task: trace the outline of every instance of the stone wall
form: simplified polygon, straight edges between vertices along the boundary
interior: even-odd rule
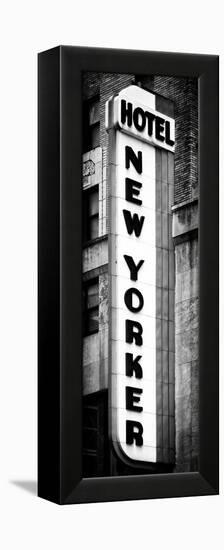
[[[195,201],[180,206],[173,209],[173,233],[175,248],[176,281],[175,290],[175,355],[176,359],[175,366],[175,408],[176,430],[176,472],[198,470],[199,446],[199,283],[198,224],[198,205]]]

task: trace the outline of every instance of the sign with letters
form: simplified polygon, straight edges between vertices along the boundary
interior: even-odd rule
[[[156,424],[157,420],[156,407],[156,182],[156,146],[174,152],[175,142],[174,120],[155,110],[155,95],[135,85],[128,87],[109,100],[106,105],[106,126],[109,136],[109,236],[110,321],[109,326],[110,384],[110,402],[111,436],[118,455],[126,462],[144,463],[157,462]]]

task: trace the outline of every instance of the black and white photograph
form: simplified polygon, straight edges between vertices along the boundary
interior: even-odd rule
[[[224,43],[222,2],[204,4],[190,0],[184,5],[175,0],[157,2],[118,0],[73,2],[13,0],[2,4],[1,17],[1,215],[1,361],[0,410],[1,432],[0,474],[1,510],[0,549],[5,550],[161,550],[220,550],[224,545],[223,517],[224,507],[224,378],[223,374],[224,236]]]
[[[200,200],[198,170],[198,79],[190,77],[109,73],[84,71],[82,81],[82,185],[83,225],[82,236],[83,334],[82,344],[83,412],[82,441],[83,477],[126,476],[141,474],[192,472],[199,471],[199,325],[199,204]]]

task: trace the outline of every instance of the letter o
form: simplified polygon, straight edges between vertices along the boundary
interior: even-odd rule
[[[145,113],[142,108],[138,107],[134,110],[133,117],[134,125],[138,131],[143,131],[145,127],[146,123],[146,118]],[[139,120],[140,117],[141,123]]]
[[[144,300],[142,295],[140,291],[138,289],[131,287],[133,288],[130,288],[125,292],[124,299],[126,305],[129,310],[134,313],[138,313],[142,309],[144,304]],[[133,305],[133,295],[137,296],[137,297],[139,301],[139,305],[135,307]]]

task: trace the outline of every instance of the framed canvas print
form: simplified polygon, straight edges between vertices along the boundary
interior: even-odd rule
[[[39,299],[38,452],[38,495],[59,504],[216,494],[218,490],[218,56],[112,50],[61,46],[39,54]]]

